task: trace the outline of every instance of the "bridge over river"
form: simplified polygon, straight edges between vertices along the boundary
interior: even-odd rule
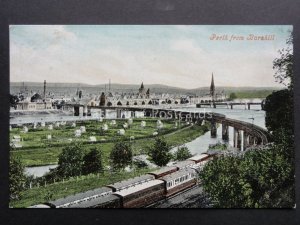
[[[168,108],[157,108],[145,106],[146,107],[128,106],[91,106],[76,104],[69,104],[65,107],[73,107],[74,116],[91,116],[91,109],[97,109],[101,111],[101,116],[105,118],[106,116],[107,110],[112,110],[116,111],[116,118],[119,119],[124,118],[124,112],[131,112],[131,117],[135,117],[135,112],[143,112],[145,117],[154,117],[168,119],[174,119],[188,122],[199,123],[203,123],[203,121],[209,121],[211,125],[211,137],[214,138],[217,136],[217,126],[220,125],[222,126],[222,138],[225,142],[229,140],[229,127],[233,127],[233,147],[239,149],[243,151],[248,147],[255,145],[263,145],[268,143],[270,139],[270,136],[266,129],[253,124],[247,122],[229,118],[222,114],[213,112],[191,112],[182,108],[178,109]],[[257,104],[255,103],[246,103],[249,104]]]
[[[264,109],[265,101],[264,99],[263,101],[259,102],[220,102],[204,103],[200,103],[196,104],[197,109],[198,108],[205,107],[217,108],[217,106],[224,106],[228,108],[233,109],[234,106],[245,106],[245,110],[246,109],[250,110],[252,105],[257,105],[261,106],[261,109]]]

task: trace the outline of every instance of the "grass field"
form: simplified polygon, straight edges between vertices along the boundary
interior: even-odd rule
[[[52,147],[53,146],[57,147],[68,144],[73,141],[84,142],[89,142],[89,137],[95,136],[98,142],[110,142],[114,141],[119,138],[128,138],[133,135],[136,138],[141,138],[145,137],[150,136],[158,129],[156,124],[157,120],[144,118],[146,119],[134,119],[132,125],[128,128],[123,136],[118,135],[118,131],[123,128],[124,123],[128,120],[117,120],[115,125],[110,124],[112,120],[105,120],[101,122],[93,120],[94,121],[82,121],[76,123],[76,127],[72,127],[71,124],[63,125],[65,126],[56,127],[53,124],[53,130],[49,130],[48,126],[44,127],[39,127],[34,130],[32,126],[28,127],[28,132],[24,133],[22,127],[18,128],[13,128],[10,133],[10,139],[12,140],[13,136],[18,135],[22,138],[22,150],[38,148]],[[170,120],[163,120],[164,127],[159,131],[163,132],[167,132],[175,130],[175,122]],[[85,126],[86,132],[79,137],[75,137],[75,130],[79,130],[81,126]],[[101,131],[101,127],[105,124],[107,124],[109,128],[107,131]],[[141,121],[145,121],[146,125],[143,129],[141,126]],[[46,139],[48,134],[52,136],[51,140]]]
[[[237,98],[265,98],[269,95],[272,94],[273,90],[255,90],[251,91],[243,91],[235,92]]]
[[[110,152],[115,142],[119,140],[129,141],[130,136],[134,136],[136,138],[130,142],[132,146],[134,154],[144,153],[154,142],[153,132],[157,131],[156,124],[157,119],[153,119],[135,119],[130,129],[126,129],[125,136],[119,136],[117,132],[127,120],[118,120],[116,125],[109,126],[108,132],[104,133],[100,132],[100,127],[105,123],[109,124],[109,121],[97,122],[99,121],[87,121],[80,124],[78,123],[76,128],[72,128],[69,124],[64,127],[55,128],[51,131],[46,128],[32,129],[30,127],[28,133],[21,133],[22,128],[13,128],[11,132],[11,138],[15,135],[20,135],[23,139],[22,143],[24,147],[20,149],[11,151],[11,154],[18,156],[25,166],[35,166],[53,164],[57,163],[59,154],[60,154],[64,146],[71,144],[73,142],[84,142],[84,147],[83,151],[87,151],[93,147],[102,148],[104,164],[107,165]],[[172,146],[180,145],[193,140],[199,136],[203,135],[207,129],[207,126],[189,126],[185,124],[175,128],[175,121],[169,120],[162,120],[164,128],[159,131],[160,135],[164,136],[167,142]],[[80,138],[74,138],[74,130],[79,128],[79,126],[85,126],[87,132],[83,134]],[[105,141],[97,141],[95,144],[88,141],[88,136],[95,136],[97,140],[105,138]],[[146,127],[142,129],[140,125],[142,120],[146,121]],[[51,134],[53,138],[50,141],[46,139],[46,134]],[[67,140],[72,137],[72,142]]]

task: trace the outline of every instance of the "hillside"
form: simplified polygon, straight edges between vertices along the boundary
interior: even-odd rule
[[[188,95],[201,95],[209,93],[209,87],[201,87],[194,89],[187,89],[159,84],[144,84],[145,88],[146,89],[150,88],[151,93],[187,94]],[[102,92],[106,89],[108,92],[108,84],[104,84],[92,85],[80,83],[47,83],[47,90],[51,91],[54,87],[55,90],[59,89],[63,89],[68,88],[66,89],[74,90],[78,88],[87,91],[98,92]],[[216,87],[216,91],[219,92],[223,91],[227,94],[230,94],[232,92],[245,93],[258,92],[262,93],[265,92],[269,93],[275,90],[281,89],[277,87],[224,87]],[[29,90],[35,90],[43,91],[43,83],[33,82],[24,82],[24,84],[21,82],[11,82],[10,85],[12,93],[17,91],[21,89],[23,85]],[[111,90],[118,92],[137,92],[141,84],[125,84],[111,83]]]

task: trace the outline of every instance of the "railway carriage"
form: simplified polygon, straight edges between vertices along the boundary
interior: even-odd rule
[[[107,187],[103,187],[99,188],[80,193],[55,200],[48,203],[52,208],[63,208],[80,207],[83,203],[84,202],[94,199],[98,199],[103,198],[112,194],[112,189]]]
[[[155,176],[150,174],[145,174],[147,175],[143,175],[126,180],[112,184],[105,186],[111,188],[114,192],[129,188],[133,186],[147,182],[148,182],[155,179]]]
[[[117,196],[113,195],[109,195],[99,198],[89,198],[88,200],[79,202],[78,204],[74,204],[69,206],[69,208],[120,208],[121,206],[120,198]]]
[[[175,194],[185,189],[195,185],[197,182],[197,175],[195,170],[191,168],[186,168],[165,176],[161,177],[160,180],[164,181],[165,185],[165,194],[167,197],[171,195]]]
[[[194,162],[196,161],[190,160],[186,160],[184,161],[180,161],[173,164],[174,167],[175,165],[178,169],[179,170],[180,170],[193,167],[196,163]]]
[[[177,171],[179,169],[175,166],[169,166],[171,167],[166,166],[168,167],[164,167],[158,170],[153,172],[150,172],[147,174],[154,175],[156,179],[160,178],[161,177],[172,173]]]
[[[214,156],[204,153],[203,154],[197,155],[194,156],[188,159],[189,160],[196,162],[194,163],[196,164],[192,166],[192,168],[197,169],[199,171],[201,171],[206,163],[214,158],[212,157]]]
[[[136,185],[126,189],[121,190],[117,192],[113,193],[113,195],[119,196],[121,199],[121,206],[124,208],[139,208],[153,203],[164,198],[165,190],[164,182],[161,180],[151,180],[151,181]]]

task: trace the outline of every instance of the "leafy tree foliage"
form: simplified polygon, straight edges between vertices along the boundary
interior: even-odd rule
[[[230,93],[229,98],[231,100],[238,98],[237,97],[235,93]]]
[[[287,40],[287,47],[279,51],[280,57],[273,61],[273,67],[276,71],[275,78],[277,81],[286,85],[287,89],[275,92],[274,92],[266,98],[265,108],[266,114],[266,126],[272,134],[274,143],[281,147],[282,154],[284,154],[290,162],[294,165],[294,116],[293,99],[293,95],[294,77],[292,68],[293,62],[293,38],[292,33]]]
[[[83,152],[81,144],[74,144],[76,145],[71,145],[64,148],[63,148],[62,152],[59,156],[57,171],[60,177],[66,177],[77,176],[81,174],[82,167],[83,161]]]
[[[215,207],[234,208],[244,207],[249,208],[288,207],[293,207],[294,200],[289,194],[290,198],[282,197],[282,191],[287,190],[294,180],[290,175],[293,170],[293,165],[289,163],[281,153],[280,148],[274,144],[260,149],[249,151],[243,156],[239,157],[231,156],[221,157],[210,162],[206,165],[200,175],[200,177],[204,185],[204,190],[211,195],[210,196],[214,202]]]
[[[174,154],[174,159],[178,161],[182,161],[187,159],[191,157],[192,157],[192,155],[188,148],[185,146],[181,147],[178,147],[177,151]]]
[[[293,69],[293,38],[292,33],[286,42],[287,46],[287,47],[282,49],[278,51],[280,55],[280,57],[275,59],[273,62],[273,67],[276,71],[275,76],[276,81],[285,85],[289,88],[287,89],[293,89],[294,82]]]
[[[266,98],[265,106],[266,116],[266,126],[269,131],[273,132],[281,128],[285,128],[284,129],[292,134],[294,133],[293,130],[293,94],[290,90],[287,89],[274,92]]]
[[[170,147],[164,139],[160,138],[156,138],[154,145],[149,149],[149,154],[155,164],[159,166],[164,166],[171,160],[172,156],[172,155],[170,152]]]
[[[24,173],[24,166],[21,162],[20,159],[12,156],[10,157],[9,172],[9,184],[10,198],[12,199],[16,199],[20,198],[21,191],[25,189],[24,188],[23,186],[26,181],[26,177]]]
[[[44,199],[46,202],[50,202],[48,201],[52,200],[53,196],[53,192],[49,191],[48,191],[47,192],[46,191],[44,195]]]
[[[92,150],[85,155],[84,154],[83,161],[83,165],[82,170],[83,174],[85,174],[103,172],[102,157],[102,151],[95,148],[92,149]]]
[[[16,109],[17,105],[18,101],[19,103],[19,98],[15,95],[11,95],[10,93],[10,101],[9,99],[10,103],[10,107],[12,107]]]
[[[110,158],[113,169],[118,169],[116,170],[124,169],[126,166],[131,164],[132,162],[132,151],[131,147],[128,143],[124,142],[117,142],[114,146],[110,154]]]

